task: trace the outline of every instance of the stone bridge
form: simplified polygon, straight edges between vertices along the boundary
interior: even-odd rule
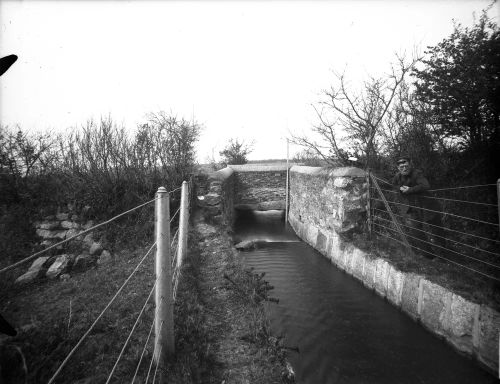
[[[208,175],[199,175],[197,183],[198,204],[217,221],[224,221],[231,226],[235,210],[284,210],[286,197],[286,165],[231,165],[223,169]]]
[[[230,168],[235,172],[235,186],[234,184],[235,193],[234,208],[242,210],[284,210],[286,197],[286,165],[259,166],[257,165],[231,165]]]

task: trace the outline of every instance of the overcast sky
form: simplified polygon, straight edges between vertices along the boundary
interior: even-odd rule
[[[0,79],[0,120],[3,125],[18,125],[32,131],[51,130],[59,132],[84,123],[88,119],[110,114],[116,121],[132,130],[145,119],[146,113],[163,110],[188,119],[194,117],[204,127],[199,146],[199,160],[203,162],[214,149],[216,156],[230,137],[238,137],[256,143],[251,159],[282,158],[286,156],[285,138],[288,131],[305,132],[316,122],[311,104],[319,100],[321,91],[333,82],[332,70],[345,70],[354,83],[368,74],[381,75],[388,70],[395,52],[412,51],[415,46],[434,45],[453,32],[452,18],[466,26],[473,23],[473,11],[478,16],[490,1],[223,1],[219,2],[205,1],[64,1],[54,2],[1,0],[0,5],[0,57],[15,53],[20,58]],[[497,7],[491,14],[498,17]]]

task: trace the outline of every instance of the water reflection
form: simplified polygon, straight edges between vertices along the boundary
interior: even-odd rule
[[[271,295],[280,299],[279,304],[269,304],[273,332],[286,334],[285,345],[299,348],[300,353],[290,352],[289,358],[296,372],[299,383],[486,383],[498,382],[494,377],[481,369],[474,361],[459,355],[443,342],[435,337],[398,310],[351,277],[331,265],[329,261],[305,243],[297,242],[297,237],[289,228],[285,230],[281,211],[240,214],[235,225],[235,240],[268,239],[269,243],[263,244],[255,250],[241,253],[247,265],[255,268],[257,272],[266,272],[266,278],[275,288]]]

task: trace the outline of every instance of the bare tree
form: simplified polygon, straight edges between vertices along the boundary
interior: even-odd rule
[[[388,119],[392,116],[390,112],[400,87],[418,59],[414,59],[408,63],[404,57],[396,56],[396,63],[391,66],[390,73],[383,78],[377,78],[371,77],[362,84],[359,91],[354,90],[349,83],[344,73],[335,73],[335,84],[328,90],[323,91],[324,100],[320,101],[318,106],[313,106],[320,122],[312,128],[314,136],[318,137],[320,141],[308,136],[292,135],[292,141],[315,152],[331,166],[346,165],[350,156],[355,156],[361,159],[366,168],[373,166],[378,155],[379,145],[379,135]]]

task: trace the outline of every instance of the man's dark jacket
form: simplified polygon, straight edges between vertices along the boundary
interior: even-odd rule
[[[393,187],[398,193],[397,201],[402,204],[398,204],[398,209],[400,214],[409,214],[413,216],[418,220],[428,221],[433,219],[438,214],[431,211],[440,211],[440,207],[436,199],[431,198],[427,191],[431,188],[428,181],[423,174],[421,170],[417,169],[412,169],[409,175],[402,175],[399,171],[392,180]],[[400,191],[400,186],[408,186],[409,189],[405,194]]]

